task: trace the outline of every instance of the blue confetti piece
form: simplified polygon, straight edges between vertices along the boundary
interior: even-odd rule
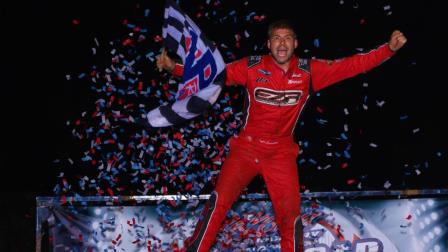
[[[317,122],[322,125],[326,124],[328,121],[324,119],[320,118],[315,120],[317,121]]]
[[[135,170],[140,170],[141,168],[140,163],[132,163],[131,168]]]
[[[306,142],[303,142],[303,146],[306,148],[309,146],[309,142],[308,141],[304,141]]]
[[[252,17],[253,16],[257,13],[254,12],[249,13],[246,17],[246,21],[249,21]]]

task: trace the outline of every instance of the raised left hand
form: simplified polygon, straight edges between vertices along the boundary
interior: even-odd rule
[[[394,52],[400,49],[407,41],[407,39],[401,31],[397,30],[395,30],[391,35],[389,43],[388,43],[390,50],[394,51]]]

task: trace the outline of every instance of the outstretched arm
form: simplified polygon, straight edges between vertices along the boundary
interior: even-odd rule
[[[389,42],[382,45],[376,49],[366,53],[361,53],[348,57],[332,61],[326,60],[313,60],[311,63],[311,71],[313,82],[313,88],[317,91],[340,81],[368,71],[379,65],[394,55],[396,51],[403,47],[407,40],[403,33],[397,30],[392,33]]]
[[[245,85],[247,77],[247,58],[243,58],[243,59],[235,61],[226,65],[226,72],[227,76],[226,81],[226,85],[234,85],[238,84],[241,85]],[[164,70],[169,72],[173,74],[173,75],[180,78],[183,74],[184,69],[182,64],[177,63],[169,57],[165,48],[163,48],[162,52],[157,58],[156,64],[158,69],[160,72]]]

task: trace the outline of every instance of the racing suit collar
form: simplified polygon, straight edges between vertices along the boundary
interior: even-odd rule
[[[296,55],[293,55],[289,63],[288,69],[289,70],[285,73],[281,67],[276,64],[271,54],[266,58],[268,58],[267,63],[278,69],[285,74],[289,76],[293,73],[295,65],[296,67],[298,63],[298,57],[297,59]]]

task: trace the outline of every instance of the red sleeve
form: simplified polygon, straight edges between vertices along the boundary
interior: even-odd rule
[[[183,65],[176,63],[174,68],[172,72],[170,73],[173,75],[177,77],[181,77],[183,76],[183,72],[184,70]]]
[[[233,62],[226,65],[226,85],[246,85],[247,77],[247,71],[248,67],[247,58],[244,58]],[[171,74],[177,77],[182,77],[184,69],[183,65],[176,63],[174,68]]]
[[[241,85],[246,86],[248,77],[248,62],[246,57],[239,60],[230,63],[226,65],[226,85]]]
[[[313,88],[317,91],[329,86],[335,83],[362,73],[364,73],[379,65],[391,57],[394,53],[389,47],[387,43],[367,53],[361,53],[348,57],[332,61],[328,60],[311,60],[311,72]]]

